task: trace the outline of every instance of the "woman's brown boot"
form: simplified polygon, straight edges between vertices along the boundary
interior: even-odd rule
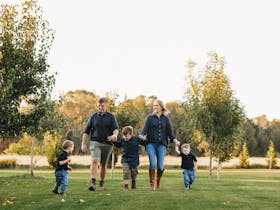
[[[155,190],[155,169],[149,169],[150,184],[151,190]]]
[[[160,187],[160,180],[162,175],[164,171],[165,170],[157,170],[157,174],[156,185],[156,189],[159,189]]]

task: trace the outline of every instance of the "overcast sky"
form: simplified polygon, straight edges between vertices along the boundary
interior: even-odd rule
[[[143,94],[147,96],[154,95],[165,101],[182,100],[184,88],[186,70],[184,65],[186,60],[193,59],[201,65],[205,63],[207,51],[214,50],[226,59],[227,63],[225,71],[232,83],[232,88],[244,106],[249,117],[254,117],[265,114],[269,119],[280,118],[280,98],[279,94],[280,86],[279,78],[280,44],[280,32],[279,28],[280,14],[280,1],[274,0],[210,0],[195,0],[191,1],[185,0],[141,0],[137,1],[127,0],[96,1],[92,0],[39,0],[39,4],[43,7],[45,17],[49,20],[51,27],[56,30],[55,38],[49,59],[52,71],[58,72],[54,96],[69,90],[84,89],[95,92],[101,95],[107,91],[116,90],[122,97],[126,94],[130,98]],[[22,2],[14,0],[0,0],[1,3]]]

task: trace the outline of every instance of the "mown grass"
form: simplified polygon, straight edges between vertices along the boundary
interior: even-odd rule
[[[217,181],[214,176],[213,180],[208,180],[207,171],[202,169],[197,172],[196,180],[191,190],[186,192],[184,191],[182,175],[179,169],[173,169],[166,170],[162,180],[162,189],[155,191],[150,191],[149,186],[147,170],[140,170],[140,174],[137,178],[137,189],[124,192],[121,187],[122,183],[122,170],[116,170],[113,179],[110,178],[111,175],[109,169],[107,174],[104,191],[91,192],[87,190],[89,183],[89,170],[74,170],[69,176],[69,184],[66,197],[57,196],[51,193],[51,189],[54,183],[54,176],[52,170],[35,171],[37,178],[33,179],[24,171],[16,170],[0,170],[0,209],[34,209],[38,210],[47,209],[80,209],[94,209],[103,210],[115,209],[144,210],[149,209],[153,210],[160,209],[172,210],[183,209],[264,209],[280,209],[279,195],[280,183],[280,172],[277,170],[252,169],[234,170],[223,170],[221,180]],[[61,202],[62,197],[66,202]]]

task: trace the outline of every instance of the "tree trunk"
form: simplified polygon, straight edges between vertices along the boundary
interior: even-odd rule
[[[272,157],[270,157],[269,168],[270,170],[272,167]]]
[[[31,176],[34,177],[34,160],[33,162],[34,156],[34,148],[35,142],[35,138],[33,135],[32,139],[31,150],[31,157],[30,170]]]
[[[210,145],[210,150],[209,163],[209,177],[208,175],[209,181],[212,177],[212,150]]]
[[[114,175],[114,168],[115,156],[114,152],[112,152],[112,156],[111,169],[111,179],[113,179]]]
[[[220,180],[221,167],[221,163],[218,159],[217,170],[217,180]]]

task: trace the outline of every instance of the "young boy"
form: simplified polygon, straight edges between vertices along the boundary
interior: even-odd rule
[[[68,170],[72,170],[72,169],[68,164],[71,160],[69,156],[73,152],[74,148],[74,142],[69,140],[65,140],[63,143],[62,148],[63,146],[63,151],[58,157],[57,166],[56,164],[55,172],[56,182],[53,189],[52,188],[52,192],[56,194],[65,195],[67,184],[68,186]],[[58,188],[61,184],[61,191],[62,192],[58,193]]]
[[[175,149],[178,154],[182,157],[181,167],[183,170],[183,174],[184,180],[185,190],[189,190],[191,186],[195,179],[195,171],[197,168],[197,160],[195,156],[191,153],[191,149],[189,144],[185,143],[181,145],[181,153],[179,150],[178,146],[176,145]]]
[[[123,148],[122,153],[122,157],[121,162],[123,166],[123,188],[126,192],[128,189],[128,185],[130,177],[132,181],[131,187],[132,189],[136,189],[136,177],[138,174],[138,170],[137,168],[139,164],[139,144],[144,145],[144,139],[137,136],[133,136],[133,130],[132,126],[127,126],[122,129],[123,138],[119,139],[121,140],[115,141],[113,142],[115,146]]]

